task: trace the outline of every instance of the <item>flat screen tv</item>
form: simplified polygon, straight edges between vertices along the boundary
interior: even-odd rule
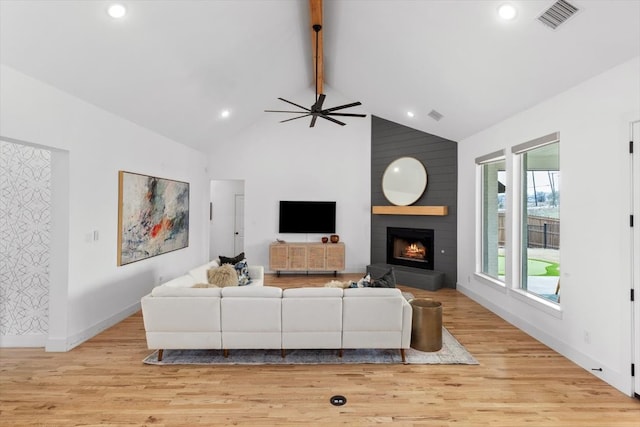
[[[280,201],[279,222],[279,233],[335,233],[336,225],[336,202],[312,201]]]

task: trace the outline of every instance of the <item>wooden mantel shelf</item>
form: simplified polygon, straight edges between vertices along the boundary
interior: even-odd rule
[[[443,216],[448,215],[448,206],[372,206],[372,213],[382,215],[420,215]]]

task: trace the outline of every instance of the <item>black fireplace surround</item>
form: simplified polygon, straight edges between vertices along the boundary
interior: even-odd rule
[[[387,227],[387,264],[398,265],[419,268],[423,269],[434,270],[434,229],[399,228],[393,227]]]

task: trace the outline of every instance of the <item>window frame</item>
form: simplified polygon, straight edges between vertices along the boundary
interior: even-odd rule
[[[506,285],[510,278],[510,258],[508,248],[510,236],[508,224],[510,219],[510,208],[509,197],[507,196],[505,204],[505,275],[504,280],[486,273],[484,268],[487,255],[485,251],[486,212],[485,205],[485,187],[484,182],[485,166],[499,162],[504,162],[507,183],[509,179],[506,150],[502,149],[479,157],[475,158],[476,170],[476,244],[476,259],[475,276],[480,279],[485,283],[499,290],[506,291]]]
[[[541,306],[546,312],[556,315],[561,314],[561,303],[552,301],[529,290],[525,287],[524,278],[524,235],[526,228],[524,224],[523,217],[526,207],[526,201],[523,197],[526,190],[523,189],[523,155],[536,149],[552,144],[557,143],[559,152],[560,146],[560,132],[555,132],[511,147],[513,172],[511,185],[513,189],[511,206],[514,220],[512,225],[513,249],[511,254],[514,260],[519,260],[513,263],[511,276],[518,279],[512,281],[512,288],[517,298],[527,302],[534,302],[536,306]]]

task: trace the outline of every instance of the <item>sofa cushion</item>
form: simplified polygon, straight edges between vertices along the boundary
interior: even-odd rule
[[[282,298],[282,289],[277,287],[265,286],[248,286],[244,287],[227,287],[222,289],[221,294],[225,298],[233,297],[278,298]]]
[[[191,287],[195,284],[197,283],[194,278],[190,275],[183,275],[162,284],[163,286],[172,287]]]
[[[380,331],[402,331],[403,327],[403,304],[407,302],[403,298],[400,293],[397,297],[393,296],[379,297],[366,296],[356,297],[347,297],[343,298],[343,332],[352,331],[367,331],[371,332]]]
[[[166,285],[162,285],[154,288],[150,294],[154,297],[220,297],[221,293],[221,288],[203,288],[181,287],[171,287]]]
[[[250,348],[277,349],[281,348],[281,320],[282,292],[281,288],[269,287],[243,286],[245,287],[230,287],[221,289],[223,296],[220,301],[223,348],[229,349]]]
[[[292,296],[283,294],[282,307],[282,328],[284,332],[331,332],[329,331],[341,332],[342,328],[342,298],[336,295],[332,296],[319,297],[319,295],[307,296]]]
[[[354,288],[344,289],[343,294],[344,298],[351,297],[381,297],[398,296],[402,296],[400,289],[396,288]]]
[[[188,271],[188,274],[194,278],[194,283],[208,283],[207,271],[212,268],[217,267],[220,265],[217,260],[213,260]]]
[[[228,264],[224,264],[219,267],[215,267],[207,271],[207,277],[208,283],[223,287],[232,286],[238,286],[238,276],[234,267]]]
[[[318,298],[337,297],[339,298],[343,296],[343,290],[340,288],[316,288],[311,287],[307,288],[292,288],[283,290],[282,298],[312,298],[316,297]]]

